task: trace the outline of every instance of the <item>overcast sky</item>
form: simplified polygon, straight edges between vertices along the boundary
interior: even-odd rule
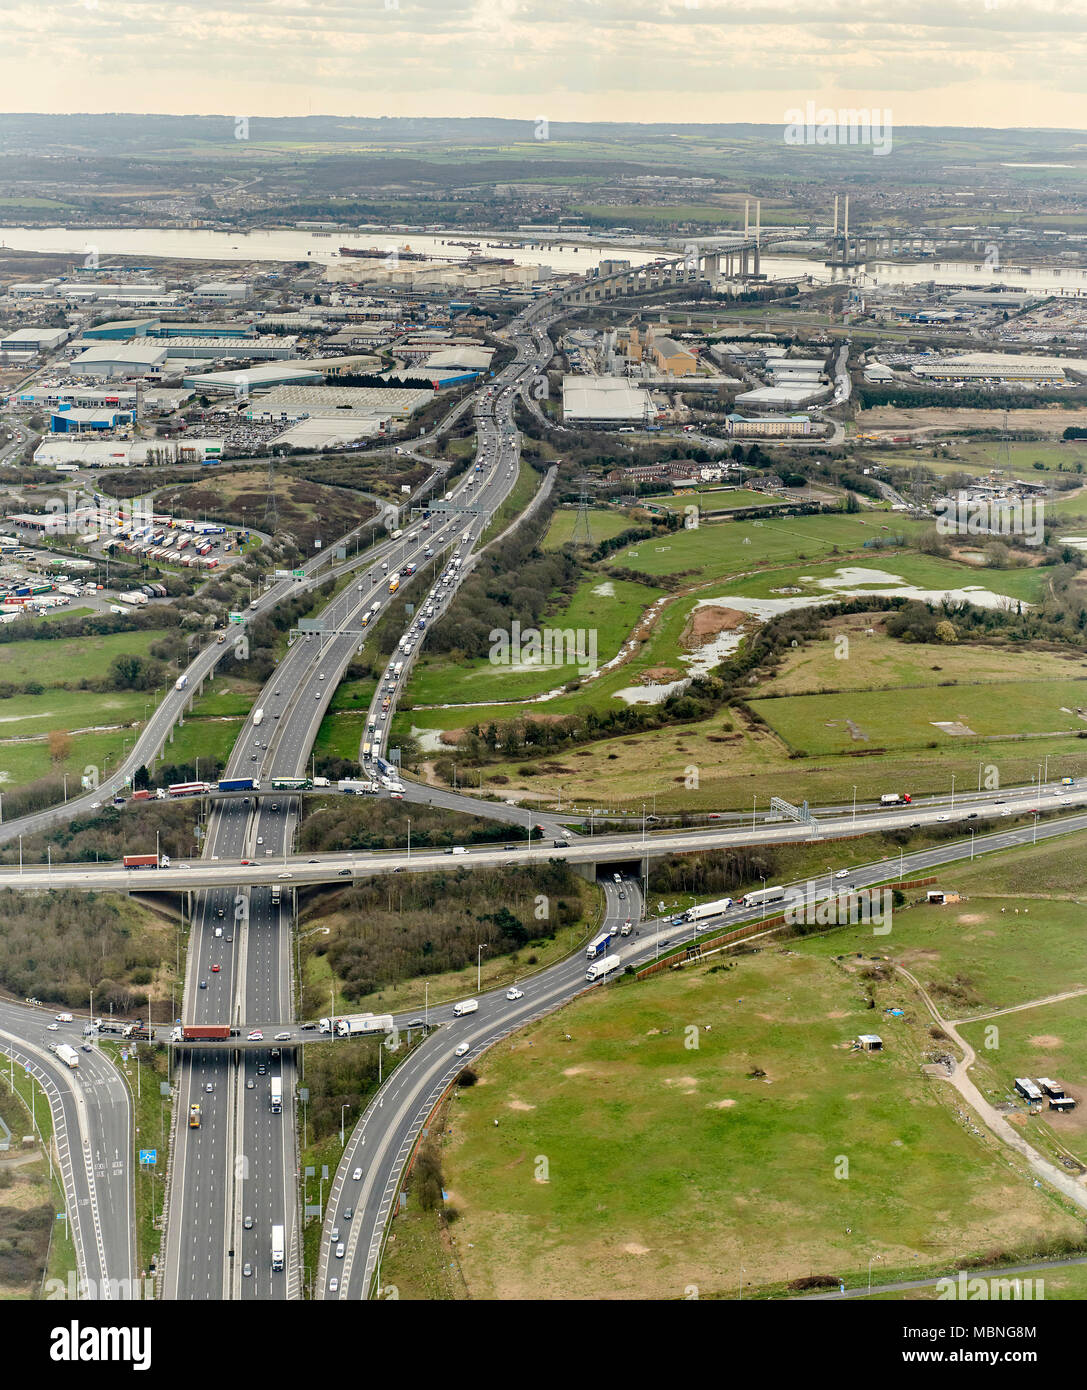
[[[532,119],[690,122],[781,121],[786,110],[812,100],[826,105],[889,108],[895,124],[1063,127],[1087,128],[1087,0],[900,0],[886,5],[836,0],[498,0],[183,0],[0,0],[3,28],[0,107],[8,111],[497,116]]]

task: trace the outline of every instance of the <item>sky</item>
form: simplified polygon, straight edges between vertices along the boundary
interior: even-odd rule
[[[0,107],[7,111],[209,113],[247,115],[486,116],[548,121],[776,122],[811,99],[823,106],[888,110],[895,125],[1087,127],[1087,0],[900,0],[885,6],[839,0],[620,0],[280,0],[0,0],[3,33]]]

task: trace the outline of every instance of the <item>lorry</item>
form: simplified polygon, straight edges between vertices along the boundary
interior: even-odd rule
[[[359,795],[377,792],[377,786],[373,781],[354,779],[342,779],[337,784],[337,789],[342,793]]]
[[[734,906],[732,897],[727,897],[720,900],[696,905],[689,909],[682,915],[685,922],[695,922],[724,913]]]
[[[461,1001],[455,1004],[453,1008],[454,1017],[461,1017],[474,1012],[478,1011],[479,1005],[478,1001],[474,999],[465,1001]]]
[[[172,1029],[170,1037],[170,1042],[195,1041],[227,1041],[230,1037],[230,1029],[228,1025],[188,1025]]]
[[[596,961],[589,965],[585,977],[587,981],[592,982],[602,979],[614,970],[618,969],[621,963],[621,957],[617,954],[605,956],[602,960]]]
[[[264,717],[264,711],[262,707],[258,707],[254,712],[253,721],[254,727],[258,727],[262,724]]]
[[[74,1048],[66,1044],[60,1044],[56,1049],[56,1055],[58,1059],[70,1068],[74,1069],[78,1067],[79,1063],[78,1054]]]
[[[766,904],[782,900],[786,894],[783,886],[775,886],[773,887],[754,891],[745,895],[740,901],[740,905],[744,907],[760,907]]]
[[[281,1077],[277,1076],[273,1076],[270,1080],[270,1090],[271,1112],[278,1115],[282,1110],[282,1084]]]
[[[279,884],[273,884],[271,890],[271,906],[276,907],[280,905],[281,896]]]
[[[151,799],[151,792],[147,789],[141,789],[133,791],[131,801],[146,801]]]
[[[271,1233],[272,1250],[271,1255],[271,1265],[273,1272],[281,1272],[284,1268],[284,1225],[273,1225]]]
[[[160,866],[159,858],[155,853],[149,854],[124,855],[122,863],[125,869],[154,869]]]
[[[389,580],[388,589],[388,593],[395,593],[399,587],[399,576],[394,576]]]
[[[222,792],[231,791],[253,791],[261,788],[258,780],[251,778],[230,778],[218,780],[217,789]]]
[[[882,794],[880,800],[880,806],[891,806],[911,804],[912,798],[909,794],[898,793]]]
[[[356,1014],[358,1015],[337,1016],[333,1019],[325,1018],[320,1019],[320,1032],[333,1032],[340,1037],[352,1037],[391,1032],[394,1027],[392,1015]]]
[[[192,1103],[189,1108],[189,1127],[199,1129],[201,1122],[201,1106],[197,1103]]]
[[[205,795],[212,790],[212,784],[205,782],[189,782],[185,783],[169,784],[167,791],[170,797],[193,795]]]
[[[606,930],[597,936],[587,947],[586,953],[588,960],[593,960],[600,956],[605,954],[612,939],[612,934],[610,930]]]

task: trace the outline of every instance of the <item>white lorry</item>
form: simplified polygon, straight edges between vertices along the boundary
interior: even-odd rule
[[[262,707],[258,707],[254,713],[253,721],[254,727],[258,727],[262,724],[264,717],[264,712]]]
[[[271,1257],[271,1265],[273,1272],[281,1272],[284,1268],[284,1225],[273,1225],[271,1233],[272,1252]]]
[[[471,999],[466,1001],[461,1001],[455,1004],[453,1008],[453,1015],[458,1018],[478,1011],[479,1005],[478,1000]]]
[[[617,954],[605,956],[602,960],[595,961],[589,965],[585,977],[587,981],[592,982],[600,980],[613,971],[618,969],[621,963],[621,957]]]
[[[56,1055],[60,1061],[64,1063],[70,1068],[74,1069],[78,1067],[79,1063],[78,1054],[74,1048],[66,1044],[60,1044],[56,1050]]]

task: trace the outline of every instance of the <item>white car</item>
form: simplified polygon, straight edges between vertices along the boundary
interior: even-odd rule
[[[344,1242],[339,1242],[336,1246],[335,1252],[336,1258],[343,1259],[345,1255],[345,1246]]]
[[[949,816],[946,814],[938,815],[937,820],[939,822],[946,822],[949,820]]]
[[[337,1277],[333,1277],[329,1280],[328,1289],[329,1293],[337,1293],[339,1286],[339,1282]]]
[[[352,1173],[352,1178],[354,1181],[358,1181],[362,1179],[363,1173],[362,1166],[357,1166]]]
[[[59,1025],[54,1022],[47,1025],[47,1031],[59,1031]]]
[[[470,1050],[470,1044],[466,1041],[458,1045],[454,1052],[454,1057],[462,1057]]]
[[[523,991],[515,987],[511,987],[506,994],[506,999],[509,1001],[515,1001],[523,997]]]
[[[846,878],[848,871],[843,869],[835,874],[835,878],[840,880]]]

